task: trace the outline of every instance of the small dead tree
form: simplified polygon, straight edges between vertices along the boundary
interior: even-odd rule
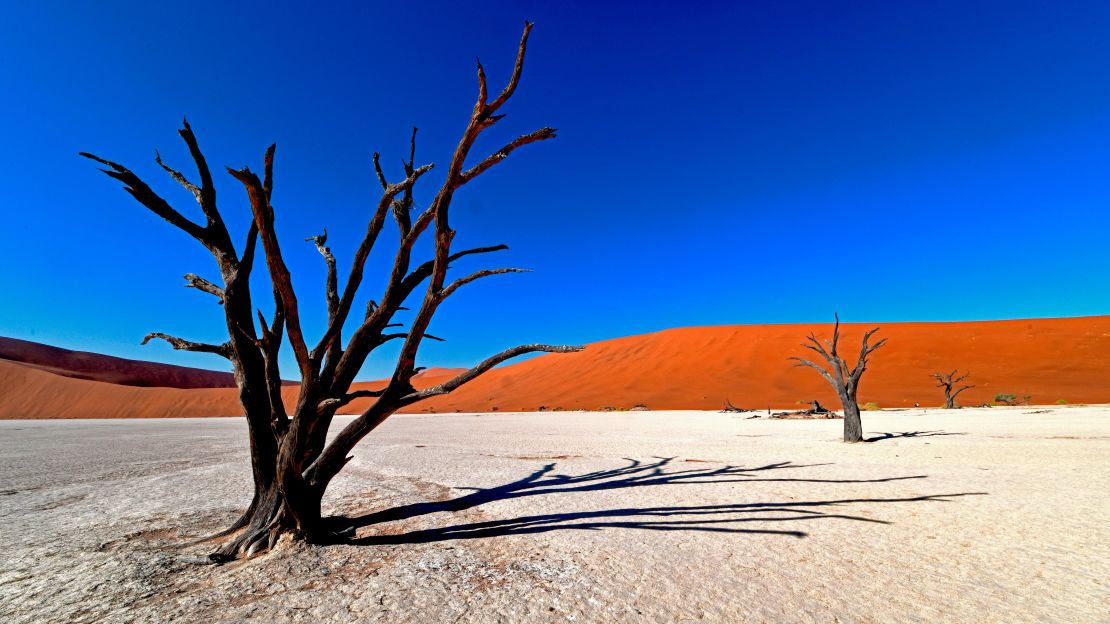
[[[968,385],[960,386],[958,385],[969,377],[970,372],[966,372],[960,376],[958,369],[947,373],[935,372],[931,374],[931,377],[938,381],[937,388],[943,388],[945,396],[945,409],[958,409],[959,407],[955,402],[958,395],[968,389],[975,387],[974,385]]]
[[[807,338],[809,343],[801,345],[819,354],[829,365],[832,372],[809,360],[799,357],[788,358],[797,362],[796,366],[808,366],[818,371],[835,389],[842,403],[844,412],[844,425],[843,438],[845,442],[858,442],[863,441],[862,425],[857,397],[861,378],[866,369],[870,354],[885,344],[887,339],[880,340],[872,346],[869,342],[871,336],[880,329],[877,327],[866,332],[862,339],[860,354],[854,368],[850,368],[842,356],[838,353],[839,331],[839,316],[834,314],[835,322],[832,340],[825,340],[823,345],[812,332]]]
[[[345,286],[340,292],[335,259],[324,235],[309,237],[326,261],[327,328],[313,347],[302,333],[299,304],[277,235],[272,197],[274,145],[265,151],[261,178],[248,168],[226,170],[245,188],[252,216],[245,242],[235,247],[216,202],[216,191],[207,162],[187,121],[180,133],[196,166],[200,182],[196,184],[155,156],[156,163],[195,197],[206,220],[202,224],[186,218],[126,166],[86,153],[81,154],[104,165],[103,172],[120,182],[139,203],[197,240],[216,259],[223,285],[187,273],[186,285],[215,296],[222,306],[229,340],[220,344],[201,344],[161,333],[148,334],[142,343],[158,338],[167,341],[175,349],[216,354],[231,361],[248,427],[254,486],[253,500],[236,523],[209,539],[231,536],[213,556],[214,560],[248,556],[272,548],[281,536],[313,541],[326,537],[321,524],[321,501],[330,482],[351,459],[354,446],[396,411],[431,397],[447,394],[509,359],[532,352],[574,352],[581,347],[534,344],[518,346],[492,356],[447,382],[420,390],[413,387],[418,351],[424,339],[437,340],[426,332],[438,308],[458,289],[483,277],[522,271],[514,268],[487,269],[448,281],[450,264],[463,257],[508,249],[503,245],[453,251],[449,209],[455,193],[522,146],[556,137],[556,129],[545,127],[515,139],[468,168],[465,164],[478,135],[504,118],[500,110],[513,95],[520,81],[531,24],[526,22],[509,83],[491,99],[483,66],[477,63],[478,95],[466,127],[449,161],[445,179],[427,208],[414,215],[413,187],[434,165],[415,166],[416,133],[414,129],[402,181],[389,183],[375,153],[373,163],[383,191],[355,254]],[[352,315],[367,260],[390,214],[398,227],[399,243],[383,294],[368,304],[364,315]],[[381,390],[350,391],[356,375],[372,351],[391,340],[402,343],[392,376]],[[275,312],[268,322],[259,311],[257,327],[249,282],[260,248],[272,286]],[[296,403],[290,411],[282,399],[278,353],[283,340],[289,340],[299,370],[300,386]],[[376,401],[328,442],[328,430],[337,411],[361,397],[373,397]],[[423,283],[428,283],[408,331],[395,331],[394,316]],[[413,266],[412,253],[416,242],[429,230],[434,240],[434,258]],[[355,326],[345,345],[342,336],[349,322]]]

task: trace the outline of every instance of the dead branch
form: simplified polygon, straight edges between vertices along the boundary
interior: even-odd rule
[[[174,350],[181,350],[195,352],[202,352],[216,354],[230,359],[231,355],[231,349],[229,343],[223,343],[217,345],[190,341],[159,332],[155,332],[145,335],[140,344],[145,345],[152,339],[160,339],[170,344]]]

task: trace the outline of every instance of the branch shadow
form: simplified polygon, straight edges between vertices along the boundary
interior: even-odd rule
[[[967,433],[959,432],[931,431],[907,431],[903,432],[885,432],[873,437],[864,439],[865,442],[877,442],[890,439],[903,438],[919,438],[923,437],[965,435]]]
[[[644,461],[626,458],[628,465],[571,476],[554,473],[556,463],[550,463],[518,480],[490,488],[455,488],[475,490],[469,494],[447,500],[403,505],[355,517],[335,516],[325,519],[325,528],[341,543],[357,545],[394,545],[541,533],[558,530],[599,530],[607,528],[625,528],[662,531],[686,531],[780,535],[801,538],[808,534],[794,528],[744,528],[743,523],[800,522],[824,519],[838,519],[888,525],[887,521],[831,511],[835,507],[859,503],[944,502],[957,497],[986,494],[973,492],[890,498],[845,498],[841,499],[613,509],[533,515],[393,533],[353,537],[359,528],[443,512],[460,512],[492,502],[542,495],[589,492],[663,485],[789,482],[837,484],[883,483],[928,478],[924,475],[861,479],[828,479],[779,476],[784,471],[830,465],[781,462],[750,468],[728,465],[718,468],[668,470],[675,457]]]

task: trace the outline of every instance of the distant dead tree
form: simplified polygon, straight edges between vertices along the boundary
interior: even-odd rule
[[[945,396],[945,409],[958,409],[959,407],[955,402],[958,395],[964,391],[974,387],[974,385],[969,385],[959,386],[959,384],[968,378],[970,374],[968,371],[959,376],[958,369],[947,373],[935,372],[930,375],[938,382],[937,388],[943,388]]]
[[[508,85],[491,99],[482,63],[477,65],[478,95],[465,130],[448,163],[445,179],[427,208],[414,214],[413,186],[433,165],[415,166],[416,132],[414,128],[403,180],[389,183],[375,153],[373,161],[383,192],[373,211],[342,291],[339,287],[335,260],[324,234],[311,238],[326,263],[327,326],[316,346],[310,346],[302,331],[299,303],[279,244],[272,202],[274,145],[265,150],[262,178],[248,168],[226,170],[245,188],[253,217],[243,247],[236,249],[216,202],[216,190],[207,162],[187,121],[180,133],[196,166],[199,185],[155,156],[156,163],[195,197],[206,220],[202,224],[185,217],[125,166],[87,153],[80,154],[104,165],[103,172],[124,184],[127,191],[145,207],[199,241],[216,259],[223,285],[187,273],[185,284],[214,296],[223,305],[228,341],[218,344],[199,343],[160,333],[149,334],[142,342],[161,338],[177,349],[218,355],[231,361],[248,427],[254,486],[253,500],[242,516],[227,529],[206,539],[231,537],[211,556],[219,561],[270,550],[282,536],[311,541],[326,538],[321,524],[321,501],[330,482],[351,459],[354,446],[396,411],[431,397],[447,394],[511,358],[533,352],[574,352],[581,347],[532,344],[514,347],[492,356],[448,381],[418,391],[413,385],[418,351],[432,320],[439,307],[460,288],[483,277],[522,271],[514,268],[487,269],[447,281],[450,264],[464,257],[507,249],[501,245],[452,251],[453,230],[448,219],[453,194],[522,146],[556,137],[555,129],[546,127],[518,137],[468,168],[465,163],[478,136],[506,116],[499,111],[513,95],[520,81],[531,24],[526,23]],[[390,214],[399,229],[399,243],[383,293],[377,301],[369,301],[364,314],[352,314],[367,260]],[[383,389],[351,391],[351,385],[370,353],[390,340],[402,343],[392,376]],[[268,323],[259,310],[257,327],[249,282],[259,244],[272,287],[275,311]],[[290,413],[282,399],[278,353],[283,340],[287,338],[299,369],[299,394]],[[376,400],[328,443],[328,430],[337,411],[362,396]],[[408,331],[395,331],[394,315],[424,282],[427,286]],[[412,249],[427,230],[434,239],[434,258],[413,267]],[[350,320],[355,328],[344,345],[342,335]]]
[[[868,344],[871,336],[878,331],[877,327],[866,332],[862,339],[860,354],[854,368],[849,368],[844,358],[838,354],[839,328],[839,316],[834,314],[835,322],[832,341],[825,340],[823,345],[812,332],[807,338],[809,344],[803,343],[804,347],[818,353],[829,365],[832,372],[809,360],[798,357],[788,358],[797,362],[796,366],[808,366],[818,371],[835,389],[842,403],[844,412],[844,425],[843,438],[845,442],[863,442],[863,433],[857,396],[861,377],[865,371],[870,354],[885,344],[887,339],[880,340],[873,345]]]

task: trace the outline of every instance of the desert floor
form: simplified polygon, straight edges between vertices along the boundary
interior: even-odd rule
[[[368,438],[326,499],[327,512],[361,518],[355,545],[317,547],[288,545],[269,555],[219,566],[204,563],[205,547],[178,548],[185,539],[221,528],[250,500],[244,426],[240,419],[0,422],[0,617],[5,622],[333,622],[1110,622],[1110,409],[1105,406],[865,412],[869,444],[847,445],[837,441],[841,421],[773,421],[709,412],[397,415]]]

